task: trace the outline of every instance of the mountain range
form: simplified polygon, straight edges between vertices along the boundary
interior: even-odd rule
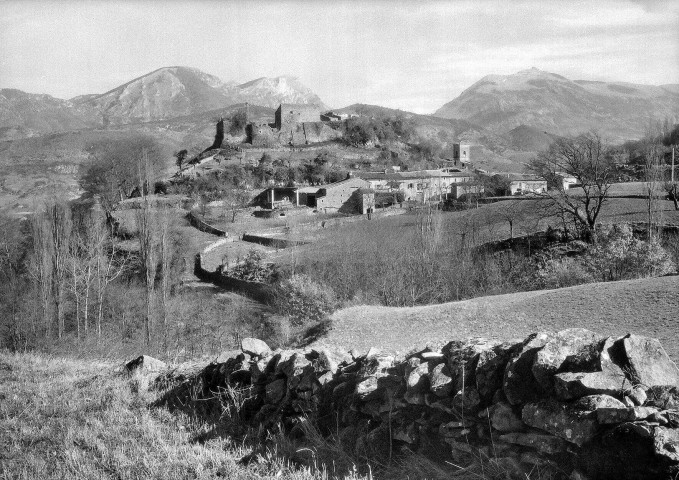
[[[441,118],[464,120],[493,134],[515,136],[533,128],[538,134],[565,136],[596,130],[612,141],[641,138],[652,122],[679,118],[679,84],[655,86],[615,82],[571,80],[559,75],[532,68],[510,75],[488,75],[464,90],[458,97],[439,108],[433,115]],[[66,100],[43,94],[32,94],[13,89],[0,89],[0,140],[9,140],[65,131],[158,121],[193,115],[246,103],[274,109],[280,103],[312,103],[326,108],[321,99],[295,77],[259,78],[245,83],[227,82],[194,68],[176,66],[161,68],[101,94],[82,95]],[[536,134],[530,136],[536,141]]]
[[[48,133],[86,128],[95,128],[168,119],[224,108],[235,104],[246,103],[268,107],[276,107],[281,103],[313,103],[325,108],[320,98],[295,77],[283,76],[272,78],[261,78],[241,84],[234,82],[224,82],[217,77],[193,68],[183,67],[165,67],[133,80],[102,94],[81,95],[68,100],[57,99],[48,95],[32,94],[12,89],[0,89],[0,140],[9,140]]]
[[[594,129],[610,140],[615,141],[640,138],[645,134],[650,124],[668,118],[675,121],[679,118],[679,84],[655,86],[616,82],[607,82],[580,80],[571,80],[559,75],[533,68],[510,75],[487,75],[462,92],[459,96],[436,111],[434,115],[446,118],[463,119],[483,127],[494,133],[503,134],[517,127],[526,126],[560,136],[574,135]]]

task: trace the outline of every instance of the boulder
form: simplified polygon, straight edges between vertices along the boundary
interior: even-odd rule
[[[513,405],[517,405],[538,400],[543,396],[544,390],[534,377],[532,370],[533,364],[539,350],[553,338],[553,335],[548,333],[537,333],[528,337],[518,352],[509,361],[505,369],[503,381],[503,390],[508,401]]]
[[[125,366],[125,370],[130,373],[136,372],[141,373],[147,373],[158,372],[166,369],[167,365],[166,363],[153,357],[145,355],[142,355],[129,362]]]
[[[247,337],[241,340],[241,350],[245,353],[249,354],[253,356],[265,356],[271,352],[270,347],[263,341],[259,339]]]
[[[576,445],[581,446],[589,441],[597,434],[599,427],[595,419],[589,417],[588,412],[579,411],[567,405],[553,401],[543,401],[535,403],[529,403],[522,408],[522,421],[532,427],[545,431]]]
[[[544,390],[549,391],[552,386],[552,376],[565,368],[573,368],[579,371],[590,371],[595,369],[598,362],[599,352],[599,345],[603,337],[591,331],[580,328],[573,328],[560,331],[553,337],[537,352],[532,368],[532,372],[536,380]],[[568,363],[573,365],[564,365]]]
[[[629,334],[622,341],[625,353],[627,358],[634,383],[649,387],[666,385],[679,386],[679,370],[674,362],[670,359],[662,346],[658,340],[637,335]]]

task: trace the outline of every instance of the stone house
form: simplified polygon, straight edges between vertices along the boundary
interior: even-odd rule
[[[371,188],[379,192],[384,191],[390,192],[403,191],[405,200],[427,201],[428,200],[441,201],[447,198],[451,191],[452,186],[459,183],[466,183],[472,181],[472,176],[469,172],[450,171],[451,169],[409,171],[401,172],[358,172],[354,175],[367,181]]]
[[[451,197],[456,200],[460,199],[464,196],[474,195],[478,195],[483,194],[485,190],[483,185],[476,184],[472,183],[458,183],[452,185],[451,190]]]
[[[354,193],[360,189],[370,189],[370,184],[366,181],[360,178],[350,176],[346,179],[335,183],[319,187],[315,197],[316,208],[320,211],[327,213],[333,212],[352,213],[367,213],[367,208],[369,208],[370,192],[362,192],[359,199]],[[374,206],[374,194],[371,195],[373,199],[372,203]]]
[[[511,179],[508,189],[508,194],[512,196],[517,195],[521,195],[545,193],[547,192],[547,180],[534,176],[528,176]]]

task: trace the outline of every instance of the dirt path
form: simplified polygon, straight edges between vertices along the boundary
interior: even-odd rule
[[[371,306],[357,306],[338,311],[332,317],[331,331],[315,344],[366,350],[372,346],[396,353],[404,353],[413,348],[427,344],[477,336],[501,340],[523,337],[532,332],[543,330],[555,331],[575,327],[587,328],[605,335],[617,336],[632,332],[660,339],[671,357],[679,361],[679,276],[590,284],[556,290],[546,290],[477,298],[469,300],[422,307],[402,308]]]

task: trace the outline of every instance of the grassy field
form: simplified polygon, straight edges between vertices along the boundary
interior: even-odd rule
[[[147,378],[140,376],[129,377],[115,372],[115,364],[83,362],[25,354],[0,353],[0,479],[184,479],[249,479],[318,480],[331,478],[364,479],[352,471],[334,474],[332,468],[295,463],[295,447],[281,439],[259,442],[219,435],[230,418],[222,412],[197,420],[188,415],[148,406],[164,392],[150,389]],[[240,464],[238,460],[256,450],[255,461],[246,466]]]
[[[437,343],[472,337],[481,337],[500,340],[524,337],[530,333],[540,331],[554,331],[577,327],[586,328],[605,335],[620,336],[630,332],[660,339],[668,353],[675,361],[679,361],[679,347],[673,339],[679,338],[679,325],[676,320],[679,309],[679,276],[590,284],[554,290],[544,290],[476,298],[464,301],[410,308],[396,308],[373,306],[357,306],[335,312],[331,318],[332,326],[328,334],[316,342],[320,344],[365,350],[373,346],[396,353],[404,353],[413,348],[422,347],[429,342]]]

